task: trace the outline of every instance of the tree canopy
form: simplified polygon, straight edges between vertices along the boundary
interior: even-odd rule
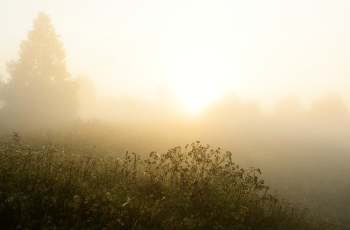
[[[76,81],[71,78],[66,66],[66,53],[60,40],[51,22],[50,16],[43,12],[40,12],[33,22],[33,28],[27,32],[27,40],[23,40],[20,45],[19,56],[18,60],[13,60],[7,63],[7,70],[10,75],[8,82],[3,87],[0,93],[0,99],[6,103],[0,111],[1,121],[17,123],[25,123],[30,122],[31,124],[54,123],[66,121],[77,115],[79,109],[78,94],[78,85]]]

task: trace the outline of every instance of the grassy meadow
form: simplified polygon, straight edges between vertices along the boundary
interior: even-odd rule
[[[264,180],[264,168],[240,165],[239,158],[244,161],[239,152],[224,151],[219,148],[212,148],[204,143],[196,141],[188,145],[166,147],[170,139],[161,133],[150,132],[145,129],[131,130],[124,126],[113,125],[96,121],[78,122],[65,127],[28,130],[19,128],[16,133],[4,128],[1,134],[0,155],[0,229],[7,229],[328,229],[347,229],[340,225],[336,217],[313,212],[308,206],[286,199]],[[183,141],[184,136],[179,135],[175,141]],[[273,182],[273,176],[266,181]],[[157,148],[161,151],[148,151]],[[278,175],[276,180],[273,184],[278,184]]]

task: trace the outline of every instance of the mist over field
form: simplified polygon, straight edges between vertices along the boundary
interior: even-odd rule
[[[9,27],[8,23],[14,20],[15,1],[0,4],[0,12],[6,20],[0,23],[0,30],[7,31],[0,39],[0,135],[3,147],[19,138],[22,145],[35,149],[44,149],[50,142],[60,150],[85,155],[122,157],[127,150],[147,158],[152,151],[165,154],[171,148],[197,142],[231,152],[233,161],[244,168],[261,168],[263,178],[273,191],[277,190],[278,196],[305,206],[314,214],[337,221],[344,225],[350,226],[350,93],[349,45],[350,7],[348,1],[296,1],[292,3],[249,1],[242,3],[235,1],[131,1],[127,3],[95,0],[56,3],[32,1],[30,8],[23,2],[20,18]]]

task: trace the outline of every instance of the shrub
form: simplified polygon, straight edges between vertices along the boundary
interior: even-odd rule
[[[22,144],[18,134],[14,133],[12,141],[0,144],[0,229],[7,229],[334,229],[335,225],[319,221],[311,217],[306,209],[299,209],[293,203],[289,203],[269,193],[269,188],[260,177],[261,170],[253,167],[245,169],[233,163],[231,152],[221,153],[220,148],[213,150],[206,146],[201,145],[199,141],[183,148],[177,146],[163,154],[152,152],[146,160],[134,153],[128,153],[122,158],[104,156],[80,155],[58,148],[54,144],[45,145],[40,149],[34,149]]]

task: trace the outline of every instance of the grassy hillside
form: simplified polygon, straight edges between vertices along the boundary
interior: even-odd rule
[[[128,141],[133,138],[112,136],[108,138],[108,126],[93,124],[94,135],[89,134],[91,124],[87,123],[68,131],[50,129],[37,132],[12,133],[6,132],[2,133],[0,148],[0,229],[7,229],[342,229],[339,225],[326,219],[319,218],[311,214],[306,207],[302,207],[278,197],[277,193],[270,192],[270,188],[261,177],[261,170],[253,167],[242,168],[233,160],[234,156],[231,152],[222,152],[219,148],[215,150],[198,142],[182,147],[176,147],[162,153],[151,152],[148,156],[123,152],[123,140]],[[122,135],[132,135],[124,130]],[[96,147],[96,141],[102,144]]]

